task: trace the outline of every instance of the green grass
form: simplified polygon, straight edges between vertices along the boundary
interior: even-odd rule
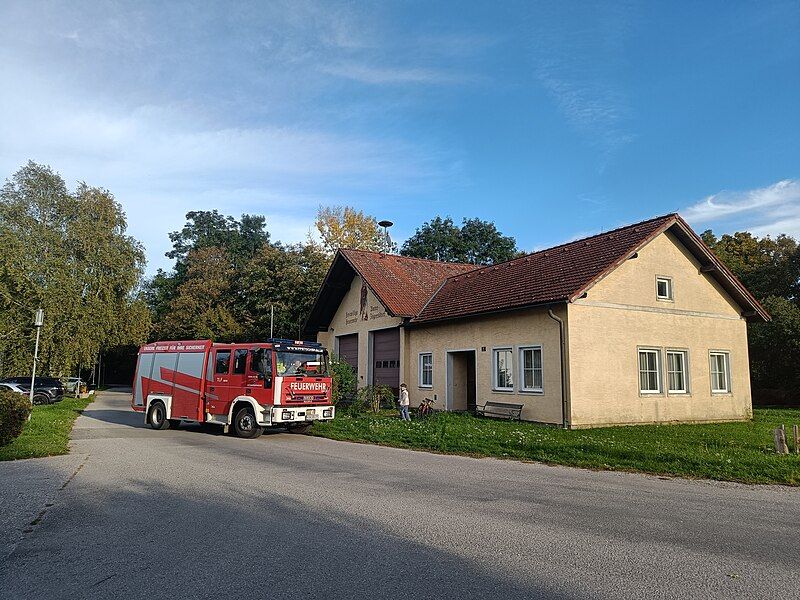
[[[74,421],[84,408],[93,400],[93,395],[86,399],[66,398],[55,404],[33,407],[31,418],[20,436],[7,445],[0,447],[0,461],[68,454],[69,439]]]
[[[772,429],[783,423],[791,433],[791,424],[800,424],[800,409],[755,409],[753,421],[717,424],[612,427],[581,430],[568,430],[523,422],[514,422],[477,418],[467,414],[440,413],[428,419],[403,422],[394,414],[351,416],[341,411],[333,422],[313,424],[312,435],[333,439],[474,456],[517,459],[595,469],[633,471],[664,475],[754,483],[800,485],[800,454],[778,455],[774,452]]]

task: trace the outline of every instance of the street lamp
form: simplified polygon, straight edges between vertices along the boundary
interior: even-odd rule
[[[36,370],[38,358],[38,350],[41,328],[43,324],[44,316],[44,309],[38,308],[35,314],[34,324],[36,328],[36,338],[33,365],[29,398],[32,405],[33,405],[34,389]]]
[[[384,249],[384,253],[390,253],[391,249],[391,239],[389,235],[388,228],[392,226],[393,222],[386,220],[382,220],[377,224],[384,229],[384,238],[383,243]]]

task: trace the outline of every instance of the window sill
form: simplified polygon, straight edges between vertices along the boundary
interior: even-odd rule
[[[521,394],[530,395],[540,395],[538,396],[544,395],[544,390],[542,389],[521,389],[519,393]]]
[[[492,392],[509,394],[513,394],[515,389],[511,388],[492,388]]]
[[[434,386],[432,384],[430,385],[420,385],[419,384],[418,389],[433,389]]]

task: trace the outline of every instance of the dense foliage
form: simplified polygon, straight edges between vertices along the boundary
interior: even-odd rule
[[[19,393],[8,390],[0,389],[0,447],[9,443],[21,434],[31,411],[31,405],[28,397]]]
[[[346,404],[350,404],[355,400],[357,385],[357,377],[355,371],[349,364],[335,355],[331,355],[332,397],[332,402],[337,405]]]
[[[48,167],[29,162],[8,180],[0,192],[0,374],[17,375],[31,371],[35,331],[33,324],[34,311],[41,306],[45,315],[40,344],[40,374],[69,375],[77,366],[94,364],[100,352],[113,346],[143,342],[150,328],[150,315],[146,305],[136,294],[145,263],[144,252],[140,243],[126,234],[125,214],[110,192],[81,183],[74,192],[69,192],[61,176]]]
[[[145,294],[154,316],[153,339],[188,339],[209,338],[222,341],[238,341],[269,338],[271,316],[274,310],[273,337],[297,338],[327,270],[330,261],[318,244],[312,242],[294,245],[272,243],[263,217],[244,214],[239,221],[214,211],[194,211],[187,214],[187,222],[181,231],[170,233],[174,249],[166,254],[177,261],[172,272],[160,271],[145,284]]]
[[[515,238],[500,233],[492,222],[484,221],[477,218],[469,219],[464,218],[461,227],[457,226],[450,217],[444,218],[436,217],[418,228],[413,236],[404,243],[401,249],[402,255],[441,261],[480,264],[493,264],[512,259],[518,254]]]
[[[718,238],[710,231],[705,231],[701,237],[761,302],[772,317],[772,321],[765,323],[751,323],[748,327],[752,385],[754,389],[777,389],[792,393],[796,399],[800,392],[800,327],[800,247],[795,239],[785,235],[759,238],[747,232],[739,232]]]

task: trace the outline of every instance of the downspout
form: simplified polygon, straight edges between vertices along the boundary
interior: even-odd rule
[[[570,427],[569,418],[566,373],[565,364],[566,366],[565,326],[564,321],[554,313],[552,309],[548,309],[548,314],[550,318],[556,321],[559,325],[560,347],[561,386],[562,423],[562,426],[566,429]]]

